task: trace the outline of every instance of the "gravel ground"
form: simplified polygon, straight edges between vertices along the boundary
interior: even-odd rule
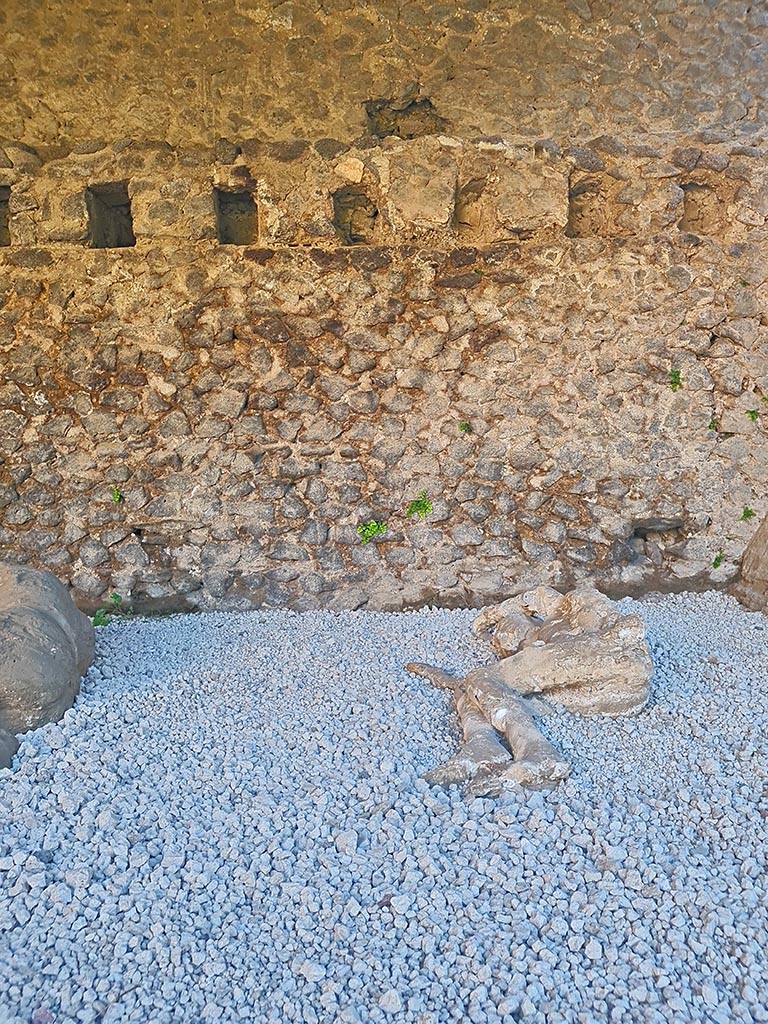
[[[406,660],[428,661],[458,672],[492,659],[489,646],[469,636],[469,611],[211,614],[117,623],[98,632],[97,658],[74,710],[24,740],[13,770],[0,773],[0,1022],[73,1022],[415,1022],[718,1022],[768,1021],[768,899],[766,895],[768,679],[768,618],[743,611],[733,600],[711,593],[622,602],[646,617],[656,669],[652,704],[636,719],[585,719],[556,710],[541,721],[544,731],[573,761],[573,776],[552,792],[509,791],[499,800],[464,800],[458,791],[431,790],[417,777],[455,750],[456,734],[448,696],[402,670]]]

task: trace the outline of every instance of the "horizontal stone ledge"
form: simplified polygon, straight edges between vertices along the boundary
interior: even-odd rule
[[[489,151],[509,151],[512,155],[533,154],[568,160],[582,168],[586,162],[589,170],[603,169],[605,158],[654,159],[670,153],[677,167],[688,169],[695,166],[702,153],[710,149],[726,149],[729,155],[759,158],[766,153],[764,134],[759,129],[745,132],[734,126],[700,130],[683,133],[668,130],[654,131],[651,125],[645,131],[597,136],[590,138],[543,138],[534,131],[522,135],[484,135],[457,133],[447,130],[425,132],[410,138],[393,133],[382,136],[371,134],[348,140],[319,137],[284,140],[247,137],[211,138],[204,143],[173,144],[163,139],[140,138],[79,140],[60,145],[53,155],[8,136],[0,140],[0,147],[15,157],[12,165],[27,171],[71,160],[75,166],[134,155],[163,160],[179,155],[200,164],[234,165],[240,159],[273,161],[282,164],[298,162],[310,156],[312,150],[324,161],[337,161],[348,154],[376,150],[390,152],[431,141],[450,150],[458,145]]]
[[[79,261],[91,254],[95,260],[145,260],[150,252],[171,251],[178,257],[178,242],[183,240],[192,260],[198,260],[200,252],[218,252],[230,262],[251,262],[265,267],[275,258],[308,257],[316,262],[319,270],[357,269],[367,271],[386,268],[396,260],[420,259],[433,261],[433,269],[441,269],[443,260],[466,250],[462,245],[438,247],[433,244],[422,247],[412,244],[377,246],[357,244],[346,247],[327,247],[293,244],[275,245],[269,248],[235,247],[214,242],[164,237],[159,239],[138,236],[136,247],[96,248],[65,242],[48,243],[35,247],[16,245],[0,247],[0,264],[10,264],[20,270],[46,268],[65,255],[76,254]],[[463,268],[478,260],[491,265],[501,265],[542,248],[582,249],[600,244],[603,248],[644,251],[661,242],[683,251],[706,244],[726,252],[736,245],[754,245],[759,248],[768,240],[768,228],[748,228],[742,241],[731,238],[720,241],[716,236],[696,235],[672,227],[652,235],[599,235],[571,237],[562,233],[543,232],[521,242],[477,244],[474,258],[462,263]]]

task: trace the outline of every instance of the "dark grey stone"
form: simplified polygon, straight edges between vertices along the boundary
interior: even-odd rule
[[[219,163],[229,165],[234,164],[237,158],[242,151],[239,146],[225,138],[219,138],[215,144],[214,149],[215,160]]]
[[[597,557],[597,552],[595,546],[591,544],[586,544],[573,547],[566,547],[565,553],[570,560],[583,564],[594,564]]]
[[[551,561],[555,560],[556,556],[555,550],[551,545],[545,544],[532,540],[526,538],[522,540],[522,549],[527,556],[532,562],[537,563]]]
[[[267,556],[273,559],[283,561],[308,561],[310,557],[304,548],[292,541],[284,540],[280,540],[274,546]]]
[[[19,745],[18,741],[12,733],[0,728],[0,769],[11,768],[12,759],[18,749]]]
[[[20,547],[27,551],[40,552],[47,550],[57,543],[58,538],[56,532],[51,530],[31,529],[21,534],[18,538],[17,542]]]
[[[590,148],[582,147],[571,147],[566,153],[574,162],[577,168],[588,171],[595,172],[604,170],[606,166],[604,159],[596,152]]]
[[[82,563],[87,567],[95,567],[110,561],[109,551],[98,541],[90,539],[83,542],[79,547],[78,555]]]
[[[79,689],[80,679],[91,663],[94,651],[94,631],[90,620],[75,607],[66,588],[51,573],[0,562],[0,728],[14,735],[58,719],[73,703]]]
[[[505,465],[503,462],[496,460],[480,460],[477,464],[475,472],[477,477],[482,480],[493,481],[500,481],[503,476]]]
[[[329,528],[327,524],[320,522],[316,520],[310,519],[306,523],[300,535],[300,540],[304,543],[314,545],[324,544],[327,540],[329,535]]]
[[[188,436],[191,432],[190,424],[186,416],[180,410],[174,410],[166,415],[162,420],[157,429],[159,436],[166,438],[178,438]]]
[[[459,524],[451,530],[451,537],[455,544],[462,547],[469,546],[476,546],[482,544],[484,539],[484,532],[479,528],[468,524],[464,525]]]
[[[404,455],[407,446],[402,442],[397,440],[390,440],[381,442],[372,447],[370,454],[372,458],[382,462],[388,466],[396,465]]]
[[[697,164],[703,152],[698,148],[692,147],[679,147],[674,149],[671,155],[671,160],[674,165],[686,171],[692,170]]]
[[[306,462],[300,461],[294,458],[291,458],[284,461],[279,464],[279,473],[281,477],[285,477],[292,480],[301,479],[305,477],[317,475],[320,471],[320,463],[314,460]]]
[[[395,566],[410,565],[415,561],[416,556],[412,548],[408,547],[389,547],[386,553],[385,558],[388,563]]]
[[[612,156],[621,156],[626,154],[627,150],[626,145],[614,136],[604,135],[590,141],[591,148]]]

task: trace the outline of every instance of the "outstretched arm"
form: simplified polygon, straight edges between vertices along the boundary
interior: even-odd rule
[[[463,684],[463,679],[452,676],[444,671],[435,667],[422,663],[408,663],[405,667],[407,671],[430,680],[437,688],[450,690],[454,692],[461,691]]]

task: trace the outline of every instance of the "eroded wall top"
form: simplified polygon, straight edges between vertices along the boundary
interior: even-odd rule
[[[348,143],[367,134],[380,111],[365,104],[390,99],[408,111],[414,131],[434,114],[450,134],[466,137],[485,135],[586,139],[606,133],[634,137],[652,132],[687,132],[717,127],[732,135],[760,135],[765,121],[768,10],[765,5],[725,0],[529,0],[465,0],[461,3],[269,2],[262,0],[101,0],[72,4],[57,0],[10,0],[0,8],[0,134],[55,153],[83,141],[104,138],[162,139],[178,145],[209,143],[218,138],[334,138]],[[383,109],[383,131],[399,115]]]

